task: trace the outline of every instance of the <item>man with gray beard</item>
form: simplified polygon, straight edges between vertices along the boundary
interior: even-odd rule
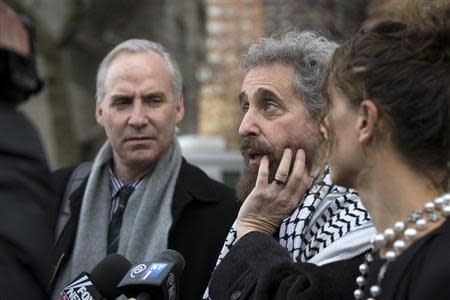
[[[237,186],[237,197],[244,202],[223,247],[204,299],[332,299],[351,298],[355,286],[354,279],[363,255],[370,247],[370,239],[374,232],[373,225],[355,190],[334,185],[330,180],[328,167],[323,167],[321,152],[322,139],[319,132],[320,112],[325,103],[321,90],[321,82],[328,60],[338,45],[310,31],[300,32],[293,31],[280,36],[259,39],[246,50],[241,63],[245,76],[239,96],[239,101],[243,114],[239,132],[241,139],[241,150],[246,166]]]

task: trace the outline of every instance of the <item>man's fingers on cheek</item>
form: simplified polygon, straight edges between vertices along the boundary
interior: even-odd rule
[[[264,156],[261,160],[260,165],[258,171],[259,175],[263,176],[264,177],[268,177],[269,169],[268,171],[269,166],[269,162],[267,156]]]
[[[293,172],[290,177],[290,180],[294,186],[296,186],[301,185],[301,184],[303,180],[304,174],[301,170],[297,170],[297,172]]]
[[[292,159],[292,151],[289,149],[285,149],[282,159],[278,168],[277,173],[280,173],[280,175],[285,175],[287,176],[288,174]]]
[[[259,185],[263,184],[263,183],[267,182],[268,174],[269,173],[268,168],[268,159],[265,155],[261,160],[258,171],[257,181],[256,184]]]
[[[297,169],[304,169],[305,165],[305,154],[303,150],[299,149],[297,152],[295,159],[294,166]]]

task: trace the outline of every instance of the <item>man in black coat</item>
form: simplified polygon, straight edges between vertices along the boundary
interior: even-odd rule
[[[31,28],[5,4],[0,1],[0,78],[0,181],[0,274],[0,299],[48,299],[46,288],[50,272],[50,262],[48,254],[52,246],[54,222],[56,215],[56,200],[49,181],[50,173],[42,146],[36,130],[24,115],[15,109],[17,105],[39,90],[41,85],[36,73]]]
[[[82,271],[90,272],[93,266],[109,253],[121,253],[134,264],[151,260],[167,248],[176,249],[184,258],[186,263],[181,281],[180,299],[200,299],[209,279],[222,244],[238,210],[233,190],[211,179],[200,169],[186,162],[182,155],[179,144],[175,136],[176,126],[183,118],[184,111],[181,74],[175,62],[161,45],[150,41],[132,39],[119,44],[102,61],[97,74],[97,94],[96,115],[97,121],[104,129],[108,139],[98,153],[92,165],[89,175],[82,178],[81,186],[70,193],[68,204],[62,204],[57,228],[58,236],[56,247],[53,298],[58,300],[58,293]],[[56,186],[63,200],[71,169],[55,172],[58,182]]]

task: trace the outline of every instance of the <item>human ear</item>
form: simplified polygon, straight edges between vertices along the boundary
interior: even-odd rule
[[[327,127],[328,129],[328,122],[327,118],[328,117],[324,118],[322,122],[320,122],[319,127],[319,131],[321,135],[324,140],[328,140],[329,139],[328,132]]]
[[[176,104],[176,124],[177,124],[182,121],[182,120],[184,116],[184,98],[181,94],[180,96],[177,103]]]
[[[96,103],[96,108],[95,112],[96,116],[96,120],[99,125],[103,126],[103,122],[102,115],[103,111],[102,110],[101,103],[96,102],[98,103]]]
[[[375,131],[378,120],[379,122],[378,108],[372,100],[366,99],[360,103],[358,119],[358,124],[357,122],[359,137],[359,141],[363,143],[369,142],[375,134]]]

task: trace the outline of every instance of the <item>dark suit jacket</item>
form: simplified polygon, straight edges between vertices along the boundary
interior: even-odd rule
[[[239,207],[234,195],[234,191],[226,186],[208,177],[203,171],[183,160],[175,189],[172,207],[173,224],[169,234],[168,248],[178,251],[184,258],[186,263],[182,278],[180,294],[182,300],[196,300],[200,299],[206,287],[223,243],[230,228],[237,215]],[[75,237],[82,197],[86,186],[86,179],[70,198],[71,218],[60,236],[56,245],[55,263],[57,272],[66,261],[72,250]],[[55,173],[59,192],[61,197],[64,193],[65,186],[73,168],[59,171]]]
[[[56,214],[56,198],[52,191],[50,181],[50,175],[43,149],[36,131],[28,120],[20,113],[12,109],[0,108],[0,251],[0,299],[48,299],[45,289],[50,274],[50,263],[48,255],[53,243],[53,231]]]

